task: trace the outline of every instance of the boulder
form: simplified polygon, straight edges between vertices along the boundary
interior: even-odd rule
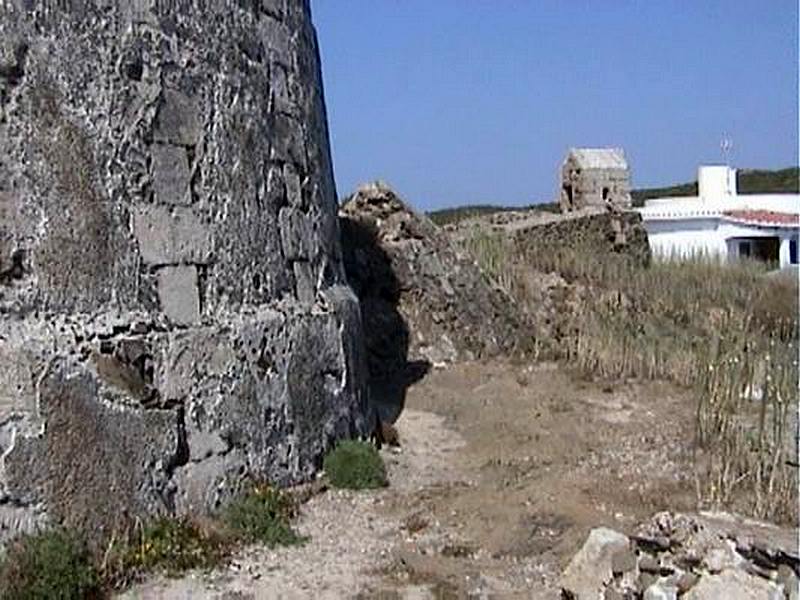
[[[723,598],[727,600],[780,600],[783,595],[782,589],[770,582],[760,578],[751,576],[740,570],[727,570],[717,574],[706,574],[682,597],[688,600],[717,600]]]
[[[649,586],[644,592],[642,600],[677,600],[678,594],[677,588],[662,581],[659,581]]]
[[[560,585],[566,596],[578,600],[602,600],[606,585],[613,580],[613,570],[614,556],[629,549],[629,540],[625,535],[607,528],[597,528],[592,530],[583,546],[573,558],[561,576]]]

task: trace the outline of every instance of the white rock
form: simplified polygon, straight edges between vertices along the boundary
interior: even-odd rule
[[[643,600],[677,600],[677,588],[664,582],[659,581],[649,586],[643,596]]]
[[[696,585],[691,588],[683,598],[687,600],[716,600],[720,599],[731,600],[771,600],[778,587],[767,581],[747,574],[738,570],[727,570],[715,575],[704,575]]]
[[[625,535],[607,528],[598,528],[591,531],[587,540],[581,549],[574,557],[563,573],[559,585],[573,594],[580,600],[602,600],[604,587],[612,578],[612,571],[611,567],[612,557],[616,552],[629,547],[629,540]]]

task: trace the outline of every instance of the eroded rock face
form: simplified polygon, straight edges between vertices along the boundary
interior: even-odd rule
[[[533,337],[523,326],[519,311],[508,296],[491,283],[470,255],[451,242],[448,236],[426,217],[413,211],[384,183],[361,186],[340,209],[347,275],[361,301],[371,368],[373,376],[392,366],[395,355],[434,364],[482,358],[523,351]]]
[[[48,521],[62,521],[105,534],[134,517],[210,509],[234,492],[247,476],[287,483],[310,477],[335,439],[363,433],[367,409],[359,304],[344,279],[318,53],[307,0],[263,0],[249,3],[142,3],[138,2],[4,3],[0,6],[0,468],[0,538]]]

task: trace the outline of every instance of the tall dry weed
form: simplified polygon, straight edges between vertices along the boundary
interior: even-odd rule
[[[798,291],[796,278],[767,275],[767,266],[750,260],[727,265],[708,257],[699,256],[654,262],[646,268],[625,257],[595,248],[561,246],[544,252],[520,252],[519,247],[500,235],[482,233],[465,242],[481,267],[523,306],[539,301],[524,284],[525,269],[558,274],[574,289],[579,302],[561,306],[569,311],[567,333],[559,342],[559,355],[587,377],[664,379],[695,389],[698,400],[695,433],[697,449],[696,473],[700,503],[717,507],[736,507],[759,517],[796,522],[798,494]]]

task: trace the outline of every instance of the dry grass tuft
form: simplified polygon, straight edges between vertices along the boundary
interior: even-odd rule
[[[704,505],[736,508],[760,517],[783,521],[797,521],[798,479],[798,291],[796,278],[767,274],[765,265],[751,261],[727,265],[703,257],[654,262],[648,267],[598,248],[562,246],[547,252],[527,252],[497,234],[478,233],[464,243],[482,268],[531,315],[541,301],[524,283],[532,271],[558,274],[566,285],[549,296],[560,313],[547,319],[564,321],[558,328],[558,355],[586,377],[608,379],[635,378],[667,380],[696,389],[698,401],[696,425],[698,500]]]

